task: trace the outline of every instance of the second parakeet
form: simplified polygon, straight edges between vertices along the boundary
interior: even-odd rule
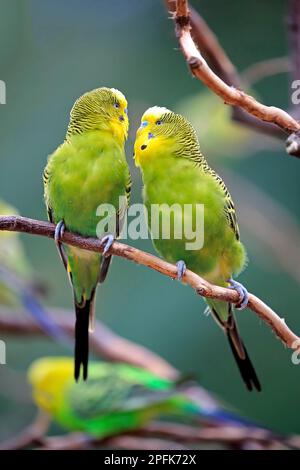
[[[37,360],[31,365],[28,374],[28,379],[32,386],[32,395],[36,405],[64,428],[71,431],[81,431],[96,437],[104,437],[139,428],[152,419],[164,416],[183,417],[211,420],[218,423],[242,426],[253,426],[250,422],[208,400],[193,400],[184,394],[173,381],[161,378],[153,373],[141,368],[119,363],[114,364],[97,361],[91,361],[88,380],[79,384],[74,384],[72,359],[68,357],[45,357]]]
[[[240,237],[234,204],[225,183],[215,171],[211,169],[201,152],[196,134],[191,124],[182,116],[162,107],[152,107],[144,113],[137,134],[134,151],[136,164],[140,167],[144,184],[143,195],[148,214],[149,226],[156,249],[168,262],[177,263],[179,278],[183,276],[186,266],[215,285],[235,288],[240,294],[240,308],[247,306],[248,296],[245,287],[231,278],[242,271],[246,263],[246,252]],[[233,305],[222,301],[207,298],[206,300],[213,317],[225,333],[242,377],[248,389],[261,389],[259,381],[239,333],[233,311]],[[151,215],[153,206],[159,207],[159,214],[162,219],[172,206],[174,218],[171,228],[178,227],[182,229],[181,236],[177,236],[173,229],[166,238],[154,225]],[[203,207],[203,243],[198,250],[190,247],[190,239],[186,236],[185,227],[195,224],[199,206]]]
[[[115,238],[119,235],[130,192],[130,175],[124,151],[128,130],[127,101],[122,93],[116,89],[103,87],[87,92],[76,101],[71,111],[65,142],[50,156],[44,174],[45,200],[50,221],[56,224],[56,241],[62,259],[68,272],[73,289],[76,314],[75,335],[75,380],[79,379],[82,366],[83,378],[86,379],[88,374],[88,329],[92,328],[95,296],[97,284],[104,281],[109,267],[110,257],[93,252],[61,244],[60,240],[64,229],[77,233],[85,237],[103,237],[105,254]],[[115,233],[98,233],[97,228],[100,219],[96,210],[104,204],[113,206],[116,210]],[[124,207],[118,207],[121,199]]]

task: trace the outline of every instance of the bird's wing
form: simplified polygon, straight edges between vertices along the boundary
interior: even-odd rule
[[[129,206],[131,193],[132,182],[131,175],[129,169],[128,170],[127,174],[126,189],[125,187],[127,201],[127,205]]]
[[[47,212],[49,221],[53,223],[53,217],[52,210],[49,204],[49,200],[47,196],[47,190],[48,186],[51,176],[50,166],[48,162],[43,172],[43,178],[45,197],[45,203],[47,208]]]
[[[126,213],[130,203],[131,190],[132,182],[131,175],[129,170],[127,167],[127,173],[126,177],[125,190],[126,203],[123,207],[119,207],[118,211],[117,212],[117,216],[116,237],[119,238],[120,234],[121,234],[124,223]]]
[[[209,166],[207,169],[218,184],[223,194],[224,194],[225,202],[224,210],[227,222],[234,232],[236,239],[239,240],[240,236],[238,224],[236,214],[235,207],[231,196],[224,182],[220,176],[212,169]]]
[[[112,371],[94,378],[92,372],[87,382],[81,382],[76,384],[72,384],[67,393],[67,399],[69,407],[76,416],[81,419],[89,419],[96,418],[102,415],[122,411],[132,411],[141,409],[151,404],[163,401],[170,396],[170,392],[166,392],[154,391],[139,383],[134,383],[130,380],[127,380],[119,374]]]

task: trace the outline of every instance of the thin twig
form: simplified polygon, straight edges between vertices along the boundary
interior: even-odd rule
[[[300,342],[300,338],[288,328],[284,319],[279,317],[271,308],[253,294],[249,294],[249,300],[248,307],[258,315],[275,333],[278,338],[291,349],[298,349]],[[119,242],[114,242],[109,253],[148,267],[165,275],[173,279],[177,279],[177,267],[155,256]],[[225,301],[236,304],[240,301],[238,292],[231,289],[213,285],[207,281],[191,271],[187,270],[184,275],[182,280],[196,291],[201,296]],[[21,232],[53,238],[54,237],[55,225],[47,222],[30,219],[18,216],[0,216],[0,230],[4,230]],[[74,233],[66,232],[63,236],[62,241],[70,245],[76,246],[90,251],[101,252],[104,250],[100,240],[93,238],[84,238]]]
[[[273,76],[278,74],[290,72],[292,69],[291,60],[287,57],[277,57],[265,60],[255,63],[244,69],[241,75],[243,81],[249,85],[252,85],[257,82],[268,77]]]
[[[178,3],[170,0],[166,2],[173,15],[176,27],[176,34],[183,54],[193,75],[201,81],[225,102],[233,107],[233,118],[249,127],[273,136],[284,137],[286,131],[289,135],[287,142],[287,153],[296,156],[300,156],[300,124],[287,112],[277,107],[264,105],[240,89],[241,81],[234,67],[223,50],[212,32],[198,13],[191,9],[191,14],[184,17],[181,12],[188,11],[188,0],[181,0],[179,13],[178,9]],[[216,66],[216,73],[211,69],[204,58],[205,52]]]

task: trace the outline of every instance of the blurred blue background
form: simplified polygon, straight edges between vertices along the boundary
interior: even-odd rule
[[[127,145],[127,154],[133,177],[132,203],[141,201],[141,177],[132,160],[134,136],[143,110],[152,105],[162,105],[183,113],[193,121],[209,163],[223,175],[236,202],[242,237],[248,249],[249,266],[239,279],[285,318],[292,329],[300,332],[300,315],[298,309],[300,275],[299,180],[300,162],[286,155],[283,144],[253,134],[229,122],[228,109],[189,74],[174,37],[173,26],[161,0],[103,0],[54,0],[50,2],[35,0],[0,0],[0,78],[7,83],[7,104],[0,107],[0,196],[16,206],[22,215],[46,220],[41,176],[47,157],[64,139],[70,109],[75,99],[85,91],[104,85],[121,89],[129,101],[130,135]],[[113,263],[108,282],[98,290],[97,316],[121,335],[138,342],[159,353],[183,372],[196,374],[201,384],[250,417],[278,430],[288,432],[300,432],[298,408],[300,388],[300,366],[292,365],[291,354],[258,317],[248,310],[238,313],[240,327],[263,385],[263,392],[250,394],[244,389],[224,338],[212,319],[203,315],[205,304],[191,289],[147,269],[116,258]],[[288,54],[285,21],[287,2],[280,0],[263,0],[249,4],[235,0],[202,0],[194,1],[239,70],[243,70],[255,62]],[[59,354],[60,349],[49,341],[8,337],[7,342],[7,366],[0,369],[0,438],[6,437],[23,428],[34,417],[34,407],[26,403],[25,371],[31,360],[45,354]],[[52,241],[38,237],[22,236],[37,274],[50,285],[49,305],[72,308],[72,293]],[[286,107],[290,106],[289,76],[283,73],[262,80],[255,85],[255,92],[265,103]],[[150,241],[135,241],[133,245],[151,252],[153,248]],[[8,384],[12,377],[16,390],[10,390]]]

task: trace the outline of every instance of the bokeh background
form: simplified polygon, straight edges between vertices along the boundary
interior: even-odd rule
[[[299,161],[286,155],[282,144],[249,132],[229,122],[229,110],[189,74],[173,34],[173,27],[161,0],[84,0],[43,0],[0,0],[0,78],[7,84],[7,104],[0,107],[0,196],[15,205],[24,216],[46,220],[41,174],[48,155],[63,141],[70,109],[75,99],[85,91],[104,85],[120,88],[128,97],[131,126],[127,154],[133,177],[132,203],[141,201],[141,177],[132,160],[134,136],[142,112],[150,105],[163,105],[183,113],[193,121],[210,164],[223,175],[236,202],[242,237],[249,252],[249,266],[239,279],[284,317],[293,330],[300,332],[299,292],[300,276],[300,258]],[[250,310],[238,313],[240,326],[263,385],[263,392],[250,394],[244,389],[224,338],[212,319],[203,315],[205,303],[188,288],[143,267],[134,265],[121,259],[115,259],[107,283],[98,290],[97,316],[121,335],[138,342],[159,353],[184,372],[195,374],[201,384],[248,416],[280,431],[300,432],[299,408],[300,366],[292,365],[291,354]],[[201,12],[240,71],[261,60],[286,55],[288,48],[285,25],[287,2],[280,0],[263,0],[247,3],[236,0],[194,0],[194,7],[201,6]],[[25,370],[33,359],[45,354],[59,354],[65,352],[50,341],[3,337],[7,342],[7,366],[0,366],[0,440],[11,435],[31,422],[35,412],[27,398]],[[23,240],[38,276],[49,284],[48,305],[72,308],[72,296],[64,270],[51,240],[23,235]],[[256,93],[265,103],[289,107],[291,91],[288,74],[282,73],[261,80],[253,85]],[[151,241],[135,241],[133,245],[152,252]]]

